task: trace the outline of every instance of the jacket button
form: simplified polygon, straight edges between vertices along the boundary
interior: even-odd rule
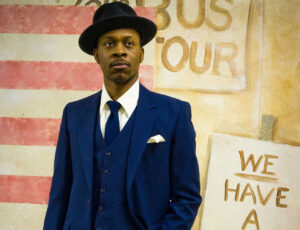
[[[103,206],[99,206],[99,211],[103,211],[104,207],[103,209]]]
[[[91,206],[91,202],[92,201],[88,200],[88,206]]]
[[[106,192],[106,189],[104,188],[102,188],[100,189],[101,193],[102,193]]]
[[[105,155],[106,156],[110,156],[112,154],[110,152],[106,152]]]
[[[104,170],[103,171],[104,174],[108,174],[109,172],[110,171],[106,169]]]

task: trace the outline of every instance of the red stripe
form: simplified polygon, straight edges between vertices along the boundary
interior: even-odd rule
[[[135,7],[135,10],[138,16],[144,17],[150,19],[148,20],[152,20],[154,23],[156,19],[156,8],[150,7]]]
[[[28,5],[0,5],[0,33],[26,33],[49,34],[79,34],[92,23],[92,20],[96,7],[88,6],[50,6]],[[155,14],[156,12],[154,8],[136,7],[136,10],[138,14],[151,20],[155,21]]]
[[[26,176],[20,176],[4,175],[0,175],[0,202],[5,203],[20,203],[43,204],[47,204],[48,202],[49,195],[52,177]]]
[[[51,89],[74,90],[85,90],[96,91],[100,89],[103,83],[103,75],[101,70],[97,64],[91,63],[63,62],[46,62],[40,61],[36,62],[28,61],[0,61],[0,88],[13,89]],[[152,89],[153,87],[153,67],[148,65],[142,65],[139,74],[141,76],[140,80],[147,88]]]
[[[0,145],[26,145],[49,146],[55,146],[57,142],[58,133],[61,120],[60,119],[40,118],[18,118],[0,117]]]
[[[153,86],[154,72],[153,66],[149,65],[141,65],[139,71],[139,79],[142,84],[146,87],[151,90],[153,90],[154,84]]]

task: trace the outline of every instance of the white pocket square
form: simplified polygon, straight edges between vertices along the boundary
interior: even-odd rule
[[[148,139],[147,143],[156,143],[165,142],[165,139],[159,134],[154,136],[153,136]]]

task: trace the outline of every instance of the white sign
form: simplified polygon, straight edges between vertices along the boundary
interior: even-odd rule
[[[213,134],[211,141],[211,152],[205,196],[201,230],[300,230],[300,147],[298,147],[251,139],[220,134]]]
[[[159,29],[157,36],[156,63],[155,68],[156,70],[155,87],[162,88],[168,88],[185,90],[208,91],[220,92],[225,91],[230,92],[245,89],[246,85],[245,55],[246,39],[249,17],[250,0],[221,1],[215,0],[192,0],[162,1],[166,4],[161,4],[161,0],[157,1],[151,1],[151,5],[156,6],[154,2],[160,5],[157,9],[157,22]]]

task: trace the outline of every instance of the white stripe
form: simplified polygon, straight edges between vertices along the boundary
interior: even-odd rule
[[[8,145],[0,145],[0,175],[9,175],[32,176],[53,176],[53,167],[55,151],[56,147],[50,146],[30,146]]]
[[[61,118],[63,109],[65,105],[69,102],[77,100],[93,94],[97,92],[93,91],[82,91],[60,90],[22,90],[0,89],[0,102],[1,106],[0,113],[0,117],[16,117],[39,118]]]
[[[78,39],[79,35],[69,35],[47,34],[20,34],[2,33],[0,36],[0,61],[10,60],[25,61],[54,61],[77,62],[90,62],[95,63],[94,57],[90,55],[86,54],[79,48],[78,43]],[[155,44],[153,39],[145,48],[145,58],[143,64],[146,65],[154,65]]]
[[[0,34],[0,60],[13,60],[36,61],[59,61],[82,62],[94,62],[94,58],[92,56],[88,55],[81,51],[78,45],[78,35],[63,35],[41,34]]]
[[[43,227],[44,218],[47,206],[48,205],[29,204],[7,203],[0,203],[0,229],[3,230],[41,230]]]

